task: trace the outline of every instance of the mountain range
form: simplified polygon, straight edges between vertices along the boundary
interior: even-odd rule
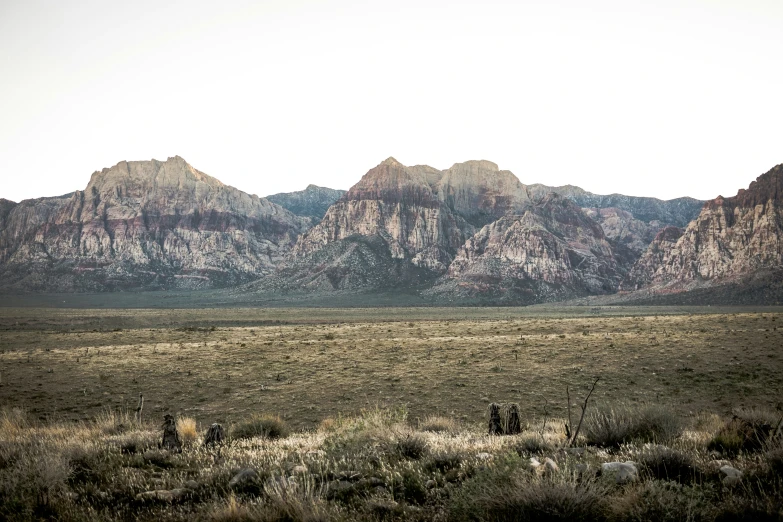
[[[441,171],[425,165],[405,166],[391,157],[371,169],[348,192],[310,185],[303,191],[259,198],[226,185],[190,166],[183,158],[174,157],[164,161],[125,161],[93,174],[86,188],[63,196],[12,202],[0,198],[0,291],[4,294],[224,288],[261,295],[397,292],[414,293],[430,304],[529,304],[600,295],[619,302],[670,299],[699,295],[705,302],[747,294],[748,280],[756,291],[742,302],[779,302],[783,262],[782,228],[783,166],[773,168],[735,196],[704,202],[690,198],[669,200],[619,195],[596,195],[574,186],[525,185],[513,174],[488,161],[466,161]]]

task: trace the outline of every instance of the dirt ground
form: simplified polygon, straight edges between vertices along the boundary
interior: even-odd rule
[[[524,419],[531,422],[544,416],[565,417],[567,386],[573,403],[580,401],[595,378],[600,377],[594,396],[596,402],[662,403],[684,416],[705,410],[725,414],[738,405],[783,408],[783,308],[756,310],[620,308],[558,310],[554,308],[521,309],[503,308],[322,309],[102,310],[0,308],[0,406],[21,407],[41,418],[87,420],[107,409],[135,409],[140,393],[144,395],[144,416],[161,419],[165,411],[197,418],[200,424],[231,422],[257,412],[279,414],[296,428],[311,428],[325,418],[353,414],[367,408],[406,406],[412,419],[438,413],[480,423],[488,402],[518,401]]]

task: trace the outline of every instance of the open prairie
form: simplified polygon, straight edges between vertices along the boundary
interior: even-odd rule
[[[325,418],[356,414],[365,409],[406,406],[411,420],[439,413],[471,423],[482,421],[488,402],[518,401],[523,419],[565,416],[567,386],[574,403],[598,376],[595,402],[663,403],[684,417],[704,410],[724,414],[739,406],[783,408],[783,312],[780,308],[755,309],[681,308],[529,308],[267,309],[103,310],[0,308],[0,406],[21,407],[40,419],[85,420],[106,410],[135,409],[139,394],[145,395],[144,417],[157,421],[167,412],[196,418],[199,423],[232,422],[257,412],[281,415],[293,428],[312,428]]]

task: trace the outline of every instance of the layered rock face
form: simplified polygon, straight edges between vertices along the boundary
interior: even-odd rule
[[[637,258],[644,252],[664,225],[659,221],[644,222],[633,217],[632,213],[616,208],[582,208],[583,212],[589,217],[597,222],[601,227],[608,240],[617,245],[621,245],[627,248],[635,254]]]
[[[677,227],[669,226],[659,232],[644,253],[633,267],[625,281],[621,285],[621,289],[626,290],[635,290],[648,285],[652,283],[657,267],[668,264],[674,247],[683,234],[683,230]]]
[[[393,259],[404,260],[417,267],[443,273],[451,262],[454,251],[465,241],[466,231],[472,233],[472,227],[440,200],[430,184],[441,177],[435,169],[423,166],[408,168],[398,162],[393,158],[389,158],[371,170],[336,203],[329,208],[322,221],[299,239],[293,251],[293,257],[300,260],[332,243],[356,236],[377,236],[385,242]]]
[[[571,201],[556,194],[550,194],[520,215],[508,215],[484,227],[461,247],[447,274],[432,291],[435,295],[458,297],[489,297],[495,300],[532,303],[580,295],[608,293],[615,291],[622,274],[613,255],[612,248],[600,226]]]
[[[496,220],[510,212],[522,211],[530,202],[526,188],[514,174],[505,170],[501,171],[495,163],[482,160],[455,164],[444,172],[433,188],[440,201],[475,227],[481,227]]]
[[[329,207],[342,197],[346,191],[320,187],[312,184],[307,186],[305,190],[288,193],[281,193],[267,196],[266,199],[288,210],[296,215],[311,218],[316,225],[324,216]]]
[[[558,187],[554,187],[538,184],[528,185],[529,194],[535,199],[540,198],[551,192],[555,192],[568,198],[583,208],[599,208],[603,209],[614,208],[628,212],[636,219],[648,223],[659,222],[665,225],[684,227],[698,215],[704,202],[696,199],[686,197],[669,200],[662,200],[655,198],[627,196],[619,194],[599,195],[588,192],[578,187],[569,185]]]
[[[55,291],[137,288],[200,287],[224,286],[246,281],[268,272],[289,252],[299,234],[307,228],[309,222],[264,199],[244,193],[196,170],[178,156],[164,161],[122,162],[109,169],[94,173],[87,187],[66,197],[23,201],[11,209],[0,232],[0,285],[7,289]]]
[[[665,225],[656,220],[645,222],[637,219],[629,212],[616,208],[583,208],[582,211],[601,226],[607,239],[612,246],[615,258],[623,271],[627,274],[645,251],[657,234]]]
[[[1,198],[0,199],[0,231],[4,229],[6,220],[8,215],[13,208],[17,205],[15,202]]]
[[[673,231],[667,229],[660,234],[639,261],[623,285],[623,289],[654,287],[687,288],[694,285],[718,283],[744,277],[764,270],[777,271],[783,267],[783,165],[778,165],[752,183],[747,190],[740,190],[737,196],[729,198],[719,197],[706,203],[697,218],[689,224],[680,237]]]

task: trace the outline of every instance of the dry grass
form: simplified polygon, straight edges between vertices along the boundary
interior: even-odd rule
[[[176,422],[176,429],[183,445],[188,446],[194,446],[198,441],[199,436],[197,426],[196,419],[189,417],[179,417]]]
[[[0,519],[274,520],[407,520],[460,519],[459,506],[502,519],[512,511],[536,518],[542,505],[554,505],[562,516],[604,516],[613,520],[714,520],[719,514],[744,513],[773,520],[782,516],[781,451],[768,440],[760,447],[723,456],[746,473],[747,485],[730,491],[722,487],[707,445],[738,415],[740,427],[773,424],[783,405],[775,391],[783,388],[781,313],[630,315],[628,310],[606,310],[613,315],[560,317],[525,309],[328,310],[94,311],[0,309],[0,407]],[[660,417],[644,415],[644,404],[662,403],[678,429],[632,438],[606,450],[590,447],[580,453],[564,453],[565,387],[569,385],[574,411],[596,375],[602,376],[588,408],[588,416],[624,398],[627,415],[619,426],[660,425]],[[254,412],[275,412],[274,421],[292,428],[275,440],[256,430],[215,450],[193,445],[176,455],[158,449],[163,414],[174,413],[183,440],[216,421],[228,428],[254,422]],[[521,435],[487,437],[484,413],[488,402],[520,404]],[[608,460],[632,460],[645,465],[641,483],[615,488],[593,480],[595,470]],[[260,473],[256,494],[231,491],[227,484],[235,471],[249,466]],[[135,500],[143,491],[180,489],[190,480],[199,485],[178,502]],[[526,463],[531,456],[556,460],[561,471],[544,477],[529,472]],[[141,424],[133,413],[140,392],[146,397]],[[640,439],[666,443],[666,448],[645,445]]]
[[[116,443],[120,438],[157,439],[161,430],[135,426],[122,434],[107,434],[101,423],[18,423],[0,439],[0,518],[11,520],[48,519],[71,520],[106,519],[248,521],[299,520],[653,520],[713,520],[744,512],[773,521],[782,514],[783,486],[777,473],[780,457],[776,450],[733,458],[730,463],[746,473],[748,486],[727,490],[714,481],[716,469],[704,446],[678,436],[670,447],[630,444],[611,455],[592,446],[573,454],[557,449],[563,439],[554,427],[540,430],[539,418],[519,436],[488,436],[482,428],[461,426],[453,432],[422,431],[409,423],[404,409],[371,409],[356,417],[340,417],[325,431],[295,433],[275,440],[260,437],[230,442],[217,454],[197,446],[185,448],[181,455],[150,448],[134,453],[125,452]],[[614,460],[639,462],[641,482],[620,487],[594,475],[601,463]],[[538,458],[552,457],[559,469],[542,474],[529,470],[527,453],[518,449],[527,441],[543,438],[552,443],[540,449]],[[257,487],[233,491],[227,484],[239,468],[253,468],[259,473]],[[179,500],[139,500],[138,495],[151,490],[176,491],[187,490]]]
[[[488,402],[518,402],[523,426],[533,416],[542,416],[545,399],[551,417],[566,417],[565,388],[568,384],[576,404],[595,375],[602,378],[591,401],[604,404],[624,397],[631,405],[659,401],[679,414],[703,411],[727,415],[734,406],[776,407],[781,400],[769,390],[783,389],[783,357],[777,348],[783,343],[783,317],[778,313],[569,317],[523,315],[535,312],[520,309],[382,310],[317,311],[305,310],[228,310],[184,311],[115,310],[91,311],[1,309],[0,362],[3,378],[0,405],[26,408],[34,418],[92,419],[104,410],[134,411],[139,392],[145,395],[144,419],[158,424],[165,413],[196,418],[206,425],[216,421],[226,426],[256,411],[276,412],[294,428],[315,428],[322,419],[354,414],[364,409],[405,404],[413,419],[439,415],[470,423],[479,422]],[[238,318],[249,326],[210,328]],[[200,328],[179,328],[179,324],[200,320]],[[379,322],[387,316],[401,320]]]
[[[428,431],[438,433],[457,433],[460,428],[459,422],[452,418],[432,415],[427,417],[420,422],[418,427],[422,431]]]

